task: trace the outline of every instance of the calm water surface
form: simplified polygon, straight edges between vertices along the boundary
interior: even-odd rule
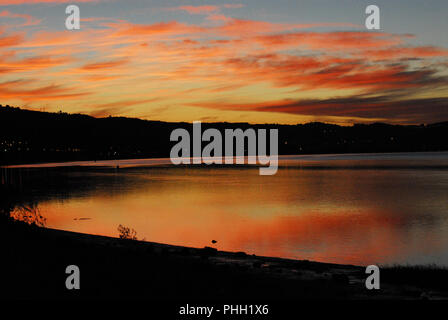
[[[16,183],[36,200],[40,211],[46,218],[48,227],[94,234],[118,236],[117,226],[121,224],[136,229],[138,237],[151,241],[196,247],[211,246],[211,239],[218,240],[216,247],[221,250],[242,251],[255,254],[340,263],[367,264],[423,264],[432,263],[448,266],[448,153],[427,153],[409,154],[396,154],[293,156],[281,157],[278,173],[273,176],[259,176],[258,168],[242,167],[228,167],[220,168],[198,167],[194,168],[158,166],[169,163],[168,159],[91,162],[2,168],[2,183]]]

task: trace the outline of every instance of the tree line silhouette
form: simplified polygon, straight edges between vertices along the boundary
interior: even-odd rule
[[[168,157],[174,142],[170,142],[170,133],[177,128],[184,128],[192,132],[192,124],[184,122],[168,122],[144,120],[133,118],[118,117],[96,118],[81,114],[53,113],[27,110],[6,106],[0,106],[0,164],[13,164],[55,161],[96,160],[137,158]],[[448,121],[433,124],[421,125],[392,125],[383,123],[365,124],[355,124],[351,126],[342,126],[317,122],[293,125],[234,123],[202,123],[202,130],[214,127],[223,133],[225,129],[250,128],[279,129],[279,154],[309,154],[387,152],[448,151],[448,142],[446,138],[448,131]]]

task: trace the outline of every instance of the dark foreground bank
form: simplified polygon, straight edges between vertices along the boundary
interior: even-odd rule
[[[197,249],[83,234],[42,228],[7,220],[0,223],[0,235],[2,258],[2,299],[144,299],[192,302],[197,301],[275,301],[316,299],[448,299],[448,269],[400,267],[381,269],[381,290],[366,290],[364,283],[367,276],[363,267],[263,257],[241,253],[220,252],[212,248]],[[64,271],[69,264],[80,267],[80,290],[68,290],[65,286],[67,275]]]

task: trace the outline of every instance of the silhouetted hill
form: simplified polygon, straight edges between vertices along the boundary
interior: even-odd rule
[[[4,106],[0,108],[0,163],[5,164],[54,161],[89,160],[157,157],[168,157],[173,143],[169,138],[172,130],[181,127],[191,131],[192,125],[188,123],[173,123],[121,117],[97,118],[81,114],[53,113],[25,110]],[[368,124],[357,124],[348,127],[315,122],[306,124],[290,125],[256,125],[245,123],[202,123],[203,130],[212,127],[221,130],[228,128],[279,128],[279,154],[347,153],[437,151],[448,150],[448,122],[444,122],[427,125],[411,126],[391,125],[382,123]]]

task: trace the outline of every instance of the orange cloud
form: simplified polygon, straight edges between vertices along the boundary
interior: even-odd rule
[[[35,56],[29,58],[14,60],[4,60],[0,59],[0,73],[25,72],[33,71],[34,70],[47,69],[55,66],[62,65],[72,60],[65,57],[58,57],[58,58],[47,56]]]
[[[425,71],[413,72],[407,71],[406,65],[378,66],[371,66],[358,59],[338,58],[329,56],[313,57],[303,57],[275,54],[257,55],[230,59],[226,61],[228,68],[240,79],[244,78],[245,82],[270,82],[280,87],[288,87],[292,86],[307,90],[322,88],[340,89],[345,88],[381,89],[404,88],[422,85],[421,80],[428,78],[429,74]]]
[[[15,99],[19,96],[22,101],[44,101],[53,100],[72,99],[79,98],[90,93],[85,92],[74,92],[74,90],[69,88],[65,88],[59,85],[50,85],[41,87],[33,88],[24,88],[22,87],[32,81],[14,80],[16,81],[11,81],[0,83],[0,98],[5,99]]]
[[[424,47],[394,47],[385,49],[371,50],[367,50],[362,53],[364,57],[378,60],[389,59],[400,59],[407,58],[418,59],[430,57],[441,57],[448,56],[448,49],[440,48],[432,46],[426,46]]]
[[[207,5],[193,6],[191,5],[174,7],[164,9],[167,11],[184,11],[190,14],[208,14],[219,11],[222,8],[231,9],[235,9],[244,7],[246,5],[240,4],[224,4],[222,5]]]
[[[205,31],[206,29],[198,26],[190,25],[185,24],[174,21],[164,22],[153,24],[135,24],[126,22],[114,23],[104,23],[103,25],[111,28],[115,31],[110,35],[115,37],[132,36],[155,35],[161,35],[159,34],[168,35],[177,35],[201,32]]]
[[[158,100],[158,98],[150,98],[152,99],[130,100],[122,101],[110,103],[93,105],[89,106],[95,110],[90,112],[89,111],[89,115],[96,117],[105,117],[107,116],[121,114],[127,110],[128,110],[133,106],[146,103],[154,102]]]
[[[14,34],[16,35],[6,36],[0,37],[0,48],[8,47],[12,47],[17,45],[21,43],[22,42],[24,38],[23,34]]]
[[[17,18],[24,19],[26,22],[23,24],[16,26],[17,27],[30,26],[39,24],[42,21],[32,17],[31,15],[25,14],[16,14],[11,12],[7,10],[3,10],[5,11],[0,12],[0,17],[7,18],[13,18],[11,19]]]
[[[90,75],[83,78],[85,80],[90,82],[107,81],[116,79],[120,79],[118,75],[105,75],[97,74],[95,75]]]
[[[246,6],[243,4],[225,4],[223,5],[222,6],[222,7],[231,9],[238,8],[242,8]]]
[[[444,119],[448,118],[448,98],[432,98],[410,99],[403,98],[392,95],[386,95],[373,97],[364,95],[357,95],[340,98],[320,99],[288,100],[289,99],[275,101],[252,103],[229,103],[212,101],[192,104],[194,106],[213,109],[240,111],[247,111],[270,112],[303,115],[352,117],[368,119],[371,118],[379,118],[388,119],[391,121],[396,120],[401,123],[432,122],[436,119]],[[427,113],[429,109],[432,113]]]
[[[303,46],[315,50],[321,50],[325,49],[334,50],[358,50],[368,48],[388,47],[401,44],[405,38],[409,37],[409,35],[398,35],[383,33],[379,33],[352,31],[343,31],[339,32],[328,32],[324,33],[314,32],[300,32],[283,34],[267,35],[262,35],[257,37],[256,40],[257,41],[265,46],[272,48],[286,48]]]
[[[109,61],[93,63],[84,65],[85,66],[81,67],[81,70],[90,71],[95,71],[99,69],[109,69],[126,64],[128,62],[125,60],[118,60],[114,61]]]
[[[201,6],[181,6],[174,8],[169,9],[172,10],[180,10],[185,11],[191,14],[201,14],[208,13],[219,10],[219,8],[218,6],[210,5],[205,5]]]
[[[312,23],[302,24],[280,23],[275,23],[262,21],[227,18],[221,15],[212,17],[209,19],[216,20],[221,20],[226,21],[226,23],[215,28],[215,31],[221,34],[234,37],[251,36],[266,34],[275,32],[280,34],[266,36],[266,38],[261,37],[259,40],[269,42],[278,37],[285,37],[285,41],[289,37],[294,37],[289,34],[281,34],[280,32],[290,31],[297,29],[306,29],[322,27],[340,27],[359,28],[359,26],[351,23]],[[297,39],[290,39],[297,44]]]

